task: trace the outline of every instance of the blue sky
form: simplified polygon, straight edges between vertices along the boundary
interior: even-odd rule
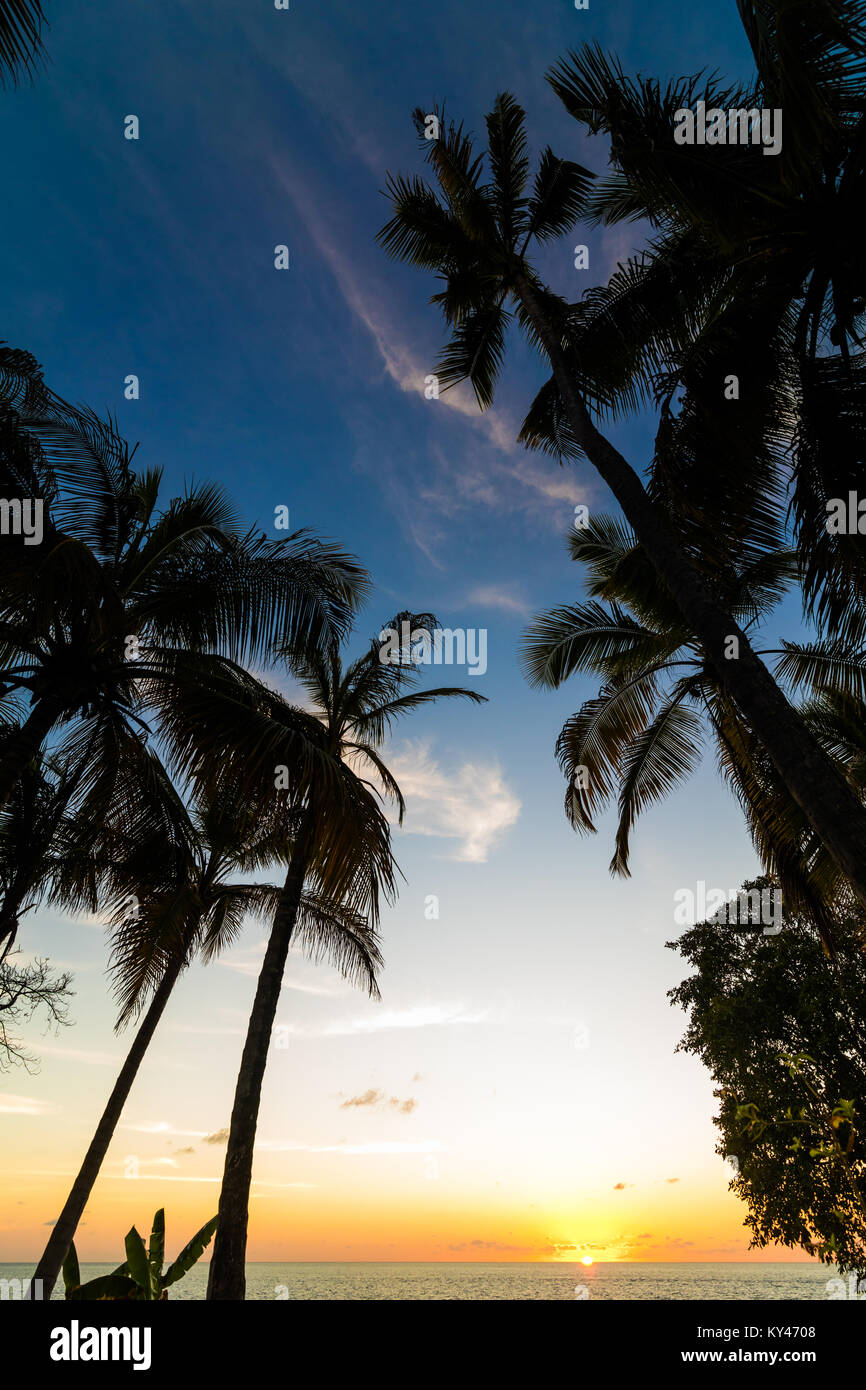
[[[264,1172],[288,1203],[316,1190],[330,1223],[349,1191],[366,1182],[377,1224],[347,1244],[371,1257],[410,1257],[477,1239],[489,1251],[587,1245],[620,1258],[647,1251],[735,1258],[746,1247],[722,1162],[713,1156],[711,1082],[693,1061],[672,1054],[683,1025],[663,996],[683,973],[670,951],[673,891],[701,879],[732,888],[757,867],[737,810],[708,766],[666,805],[646,815],[635,836],[632,880],[610,879],[611,818],[595,839],[577,839],[565,823],[553,745],[562,721],[594,690],[579,681],[552,695],[529,691],[516,665],[517,638],[531,612],[581,593],[564,544],[576,502],[607,509],[606,493],[587,467],[563,469],[512,442],[544,369],[515,337],[496,408],[482,417],[466,394],[427,402],[422,389],[442,339],[427,277],[386,261],[373,240],[386,215],[384,172],[419,167],[410,109],[439,100],[477,131],[497,90],[511,89],[527,108],[532,141],[602,170],[604,145],[585,140],[542,80],[546,67],[587,38],[618,51],[626,69],[672,76],[706,67],[746,76],[750,60],[734,6],[551,3],[329,4],[152,3],[122,8],[97,1],[73,14],[50,9],[49,65],[34,86],[1,97],[8,197],[2,214],[5,341],[33,351],[55,391],[113,413],[144,464],[164,466],[168,494],[193,477],[222,480],[249,521],[270,527],[276,505],[288,505],[293,524],[338,539],[371,569],[377,588],[360,626],[365,637],[396,609],[434,610],[445,625],[488,628],[487,706],[440,708],[406,725],[391,750],[410,808],[397,848],[407,884],[385,921],[384,1004],[346,998],[330,974],[296,962],[283,999],[296,1039],[270,1069],[262,1120]],[[32,1097],[15,1133],[21,1170],[45,1172],[0,1240],[7,1259],[35,1251],[42,1222],[85,1142],[122,1043],[112,1037],[101,932],[41,913],[29,944],[77,968],[76,1027],[50,1043],[38,1078],[12,1077],[10,1091]],[[168,1133],[210,1134],[225,1124],[263,930],[252,925],[229,963],[190,972],[130,1104],[132,1123],[165,1125],[147,1162],[165,1160]],[[637,231],[586,229],[546,250],[541,266],[552,285],[574,299],[638,247]],[[344,1258],[337,1236],[274,1244],[253,1215],[253,1257]],[[99,1256],[128,1188],[111,1189],[125,1157],[122,1139],[111,1156],[89,1254]],[[360,1177],[323,1150],[353,1143],[350,1119],[372,1144],[401,1143]],[[649,455],[652,422],[633,420],[615,431],[616,442],[636,464]],[[414,1245],[401,1242],[402,1202],[433,1215]],[[442,1155],[442,1186],[421,1181],[421,1156]],[[222,1150],[197,1150],[209,1162],[192,1182],[215,1182]],[[384,1099],[342,1111],[343,1098],[381,1089]],[[572,245],[589,244],[590,272],[573,270]],[[289,245],[291,269],[274,270],[275,245]],[[127,374],[140,377],[140,400],[123,399]],[[126,115],[139,116],[140,140],[123,139]],[[297,1209],[281,1206],[275,1230],[299,1221]],[[425,920],[424,899],[439,896],[440,920]],[[390,1096],[418,1101],[410,1114],[387,1107]],[[508,1238],[509,1214],[520,1213],[521,1241]],[[617,1181],[623,1214],[607,1211]]]

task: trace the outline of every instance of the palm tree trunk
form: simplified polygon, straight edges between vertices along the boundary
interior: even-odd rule
[[[689,627],[700,642],[725,687],[761,741],[793,797],[860,898],[866,906],[866,810],[751,647],[747,638],[687,559],[665,515],[649,498],[636,472],[595,426],[570,373],[561,342],[545,314],[528,276],[518,275],[514,289],[535,329],[547,355],[575,437],[615,497],[638,540],[671,593]],[[727,659],[730,637],[738,638],[738,658]]]
[[[0,964],[2,964],[14,945],[17,935],[19,925],[18,910],[19,905],[16,901],[14,909],[5,905],[0,910]]]
[[[288,951],[300,904],[312,840],[312,817],[308,811],[297,836],[258,981],[236,1086],[218,1213],[218,1221],[209,1273],[207,1300],[242,1300],[245,1296],[245,1267],[249,1196],[256,1131],[262,1086]]]
[[[51,1293],[110,1144],[124,1106],[142,1061],[185,961],[182,955],[166,970],[146,1012],[110,1096],[85,1157],[59,1218],[55,1224],[31,1282],[31,1289],[42,1290],[37,1296],[46,1301],[51,1298]]]
[[[49,696],[36,701],[24,723],[11,734],[6,743],[0,767],[0,810],[5,805],[28,763],[38,754],[48,735],[62,713],[62,704]]]

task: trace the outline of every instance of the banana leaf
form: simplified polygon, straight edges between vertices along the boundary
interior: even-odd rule
[[[193,1237],[167,1271],[161,1282],[164,1289],[181,1278],[197,1261],[201,1256],[209,1243],[216,1229],[218,1217],[214,1215]]]
[[[87,1301],[113,1299],[127,1299],[133,1296],[141,1296],[139,1285],[130,1277],[110,1274],[95,1278],[82,1285],[67,1288],[66,1299],[73,1301]]]
[[[155,1299],[159,1297],[160,1283],[165,1255],[165,1218],[164,1209],[159,1209],[154,1216],[148,1252],[148,1262],[151,1274],[151,1285]]]
[[[134,1225],[125,1238],[127,1261],[132,1278],[140,1287],[143,1291],[143,1295],[148,1301],[154,1298],[146,1249],[141,1236]]]

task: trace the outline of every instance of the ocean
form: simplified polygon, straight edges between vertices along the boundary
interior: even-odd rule
[[[595,1300],[599,1301],[716,1300],[768,1301],[790,1299],[813,1301],[828,1299],[828,1282],[837,1275],[833,1268],[815,1263],[599,1263],[587,1268],[578,1263],[273,1263],[251,1263],[247,1267],[247,1298],[251,1300],[384,1301]],[[204,1299],[208,1266],[199,1265],[170,1290],[170,1299]],[[0,1281],[27,1280],[34,1267],[24,1264],[0,1264]],[[117,1265],[81,1263],[83,1278],[109,1273]],[[8,1284],[2,1284],[3,1296],[12,1296]],[[54,1297],[63,1297],[62,1286],[57,1286]]]

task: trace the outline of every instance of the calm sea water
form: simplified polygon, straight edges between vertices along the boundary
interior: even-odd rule
[[[588,1268],[576,1263],[462,1263],[259,1263],[247,1265],[247,1298],[260,1301],[279,1299],[340,1301],[355,1300],[573,1300],[577,1298],[607,1301],[660,1300],[822,1300],[828,1298],[827,1285],[835,1270],[813,1263],[690,1263],[673,1264],[601,1263]],[[206,1287],[208,1267],[200,1265],[170,1290],[170,1298],[203,1299]],[[32,1273],[32,1266],[0,1264],[0,1279],[27,1279]],[[112,1271],[113,1265],[81,1264],[82,1275],[89,1279]],[[55,1289],[55,1297],[62,1297],[62,1289]]]

